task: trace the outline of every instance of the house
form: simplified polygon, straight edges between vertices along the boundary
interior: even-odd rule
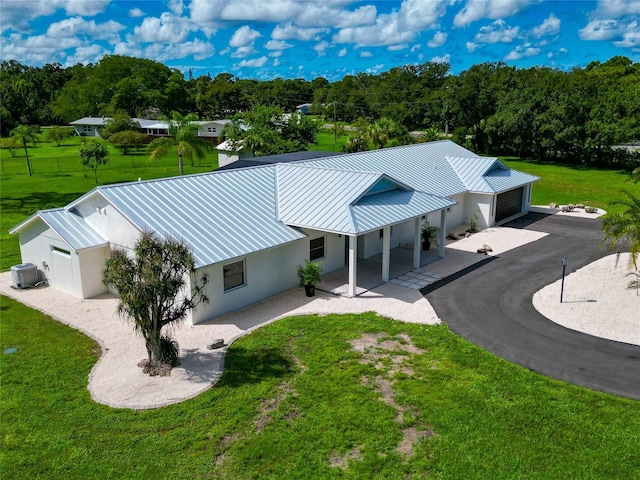
[[[219,167],[225,167],[238,161],[253,158],[253,155],[250,149],[244,146],[244,142],[239,142],[235,150],[230,140],[225,140],[217,145],[216,148],[218,155],[218,163]]]
[[[69,123],[74,126],[77,135],[84,136],[100,137],[100,131],[106,124],[110,117],[84,117],[75,121]],[[219,140],[221,132],[230,120],[222,120],[200,121],[195,122],[199,127],[196,136],[213,140],[217,144]],[[133,120],[139,124],[142,132],[151,137],[169,136],[169,123],[159,120],[133,118]]]
[[[296,111],[306,115],[307,114],[309,114],[312,104],[310,103],[303,103],[305,104],[301,104],[296,107]]]
[[[143,230],[183,240],[192,249],[198,272],[208,274],[207,294],[211,303],[197,306],[188,319],[194,325],[294,287],[298,282],[295,268],[306,260],[322,260],[325,273],[348,267],[348,296],[356,296],[358,264],[373,255],[382,255],[381,281],[389,281],[389,263],[394,247],[412,248],[413,263],[406,271],[420,267],[420,231],[423,220],[440,227],[438,255],[443,258],[446,229],[467,223],[477,211],[479,227],[487,227],[528,212],[532,185],[539,178],[510,169],[497,159],[480,157],[448,140],[414,145],[219,171],[194,175],[97,187],[64,207],[37,212],[9,231],[19,235],[22,261],[36,264],[50,286],[84,299],[106,292],[100,282],[101,270],[113,247],[131,248]]]

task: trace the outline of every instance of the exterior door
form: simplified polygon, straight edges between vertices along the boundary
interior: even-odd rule
[[[51,279],[51,283],[55,288],[71,294],[75,294],[75,290],[73,268],[70,252],[62,251],[62,249],[53,249],[51,253],[51,269],[50,273]]]

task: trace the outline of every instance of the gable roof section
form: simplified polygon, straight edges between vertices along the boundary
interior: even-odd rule
[[[471,156],[475,154],[450,141],[449,140],[431,142],[342,155],[297,163],[305,165],[336,169],[381,172],[417,191],[424,192],[443,197],[466,192],[468,189],[460,179],[451,165],[446,161],[445,156]]]
[[[517,170],[513,170],[498,161],[497,163],[501,165],[501,167],[491,169],[484,177],[487,183],[491,188],[493,192],[498,193],[517,188],[536,181],[540,180],[540,177],[525,173]]]
[[[290,225],[345,234],[359,234],[374,230],[455,204],[453,201],[421,192],[416,192],[385,174],[374,172],[364,172],[297,165],[278,164],[277,172],[278,219]]]
[[[273,168],[257,167],[220,173],[210,173],[110,186],[98,187],[98,191],[122,214],[140,228],[151,231],[162,237],[169,235],[183,241],[191,248],[198,267],[209,265],[280,245],[305,237],[305,233],[276,221],[275,184],[275,173]]]
[[[37,218],[40,219],[52,229],[72,248],[76,251],[106,245],[109,243],[94,231],[91,227],[87,225],[83,218],[72,211],[69,211],[63,208],[56,208],[58,209],[43,210],[36,213],[12,229],[9,233],[13,234],[17,232]]]
[[[410,191],[396,189],[394,190],[365,196],[351,207],[355,228],[355,233],[360,234],[379,229],[385,226],[395,224],[431,212],[455,205],[454,201],[448,199],[427,194],[422,192]]]
[[[447,161],[452,167],[458,176],[470,192],[485,193],[493,193],[492,189],[487,183],[484,176],[491,168],[495,163],[497,159],[493,158],[460,156],[450,156],[445,156]]]
[[[383,176],[379,173],[363,172],[294,165],[278,164],[276,168],[277,181],[278,219],[290,225],[312,228],[328,231],[345,233],[354,231],[354,227],[348,206],[371,187]]]

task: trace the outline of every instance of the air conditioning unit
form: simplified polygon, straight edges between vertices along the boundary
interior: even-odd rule
[[[13,286],[21,289],[33,287],[38,283],[38,271],[36,266],[32,263],[23,263],[25,264],[16,265],[11,267]]]

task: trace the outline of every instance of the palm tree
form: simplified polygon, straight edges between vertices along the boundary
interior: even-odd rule
[[[376,149],[380,149],[392,141],[397,145],[401,145],[410,143],[406,129],[402,126],[393,120],[385,117],[383,117],[373,123],[368,130],[368,134],[370,141]]]
[[[30,143],[35,143],[37,140],[37,133],[40,127],[25,125],[24,124],[18,126],[11,131],[11,136],[16,139],[16,141],[22,145],[25,151],[26,161],[28,173],[29,176],[32,176],[32,171],[28,151],[27,145]]]
[[[638,268],[638,258],[640,254],[640,199],[628,192],[623,191],[627,198],[613,202],[612,205],[623,205],[627,208],[621,212],[607,215],[603,218],[602,227],[605,234],[602,244],[608,243],[610,250],[616,247],[617,259],[618,259],[623,250],[628,247],[631,254],[630,264],[629,267]]]
[[[212,146],[209,142],[197,137],[199,126],[197,123],[198,117],[194,114],[189,114],[184,116],[177,112],[173,111],[170,118],[161,116],[161,120],[167,121],[169,125],[169,131],[170,137],[163,137],[155,140],[149,144],[150,156],[150,160],[155,160],[165,157],[176,144],[178,148],[178,162],[180,175],[184,175],[183,166],[183,156],[190,160],[193,166],[193,156],[199,159],[203,159],[207,151],[211,150]]]

